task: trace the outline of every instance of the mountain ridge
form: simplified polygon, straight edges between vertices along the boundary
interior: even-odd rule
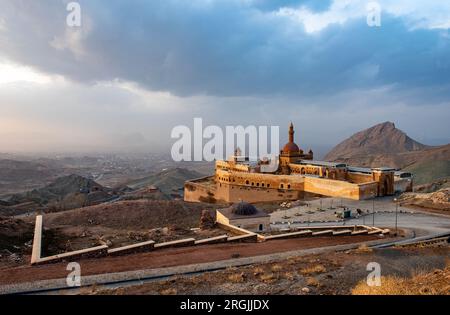
[[[421,143],[411,138],[404,132],[396,128],[394,123],[390,122],[385,122],[358,132],[354,134],[337,145],[323,158],[328,161],[340,162],[355,166],[372,167],[379,167],[386,166],[413,172],[416,178],[416,182],[422,184],[450,176],[450,144],[438,146],[429,146]]]
[[[367,154],[386,154],[399,153],[424,150],[432,147],[423,144],[412,139],[404,132],[396,128],[394,122],[384,122],[358,132],[340,143],[336,146],[325,156],[325,160],[338,160],[348,158],[356,155]]]

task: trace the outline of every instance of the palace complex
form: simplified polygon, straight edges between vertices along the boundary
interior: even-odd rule
[[[367,199],[382,196],[392,195],[397,191],[412,190],[412,175],[408,173],[401,173],[391,168],[382,167],[378,168],[366,168],[350,166],[344,163],[338,163],[314,160],[314,155],[311,149],[306,154],[294,141],[294,127],[292,123],[289,128],[289,140],[280,152],[279,156],[271,159],[265,158],[257,162],[249,161],[248,157],[242,156],[239,149],[227,161],[216,161],[215,170],[215,175],[185,182],[184,195],[185,201],[214,203],[219,202],[237,202],[241,200],[248,202],[260,202],[304,199],[304,197],[313,195],[347,198],[357,200]]]

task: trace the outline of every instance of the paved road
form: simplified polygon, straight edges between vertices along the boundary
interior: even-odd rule
[[[280,211],[276,211],[271,214],[271,221],[273,222],[286,221],[286,216],[288,216],[290,220],[301,221],[318,221],[327,220],[325,221],[337,220],[335,212],[341,212],[343,207],[351,209],[354,214],[358,208],[359,209],[366,213],[372,213],[373,208],[376,211],[390,211],[395,212],[397,206],[392,195],[386,197],[379,197],[374,200],[353,200],[338,198],[331,198],[325,197],[306,201],[307,205],[303,205],[298,207],[293,207],[289,209],[280,209]],[[397,208],[401,211],[417,211],[401,205]],[[321,212],[317,210],[321,208]],[[295,215],[297,214],[301,214],[301,216]]]

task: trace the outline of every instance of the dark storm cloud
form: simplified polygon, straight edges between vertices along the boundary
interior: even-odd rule
[[[442,30],[417,29],[409,30],[401,18],[384,15],[382,28],[367,27],[365,18],[354,18],[343,24],[332,24],[321,31],[312,34],[306,33],[302,24],[274,13],[281,7],[276,1],[140,1],[80,1],[83,12],[83,25],[79,30],[65,27],[65,1],[23,1],[11,0],[6,2],[0,13],[4,26],[0,34],[1,53],[14,61],[33,66],[46,72],[60,74],[78,81],[88,82],[117,79],[136,82],[149,90],[164,91],[183,96],[201,94],[217,96],[279,95],[313,97],[319,94],[331,94],[347,89],[369,89],[392,84],[397,89],[425,87],[432,91],[439,91],[441,96],[448,97],[448,91],[444,87],[450,83],[450,36],[443,36]],[[282,6],[305,7],[315,11],[327,10],[331,1],[286,1]]]

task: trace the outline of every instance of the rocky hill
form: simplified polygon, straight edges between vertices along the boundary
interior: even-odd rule
[[[185,181],[188,180],[204,176],[202,174],[196,171],[190,170],[183,168],[174,168],[172,169],[164,170],[164,171],[126,183],[127,186],[133,189],[140,189],[145,188],[151,186],[158,188],[161,192],[167,196],[174,196],[182,193]]]
[[[16,210],[12,212],[24,212],[38,209],[52,211],[59,211],[77,208],[100,203],[114,197],[109,190],[90,179],[75,175],[69,175],[57,179],[48,185],[41,188],[22,193],[12,195],[7,200],[3,200],[3,206],[7,205],[9,210]]]
[[[395,127],[394,123],[390,122],[386,122],[374,126],[368,129],[358,132],[342,142],[332,149],[325,157],[326,160],[344,160],[367,155],[391,154],[395,154],[407,152],[412,152],[424,150],[429,147],[412,139],[403,132]]]
[[[325,156],[325,160],[331,161],[342,162],[356,166],[377,167],[384,166],[397,168],[414,173],[416,178],[416,183],[421,184],[427,183],[450,176],[450,144],[442,146],[428,146],[420,143],[412,139],[405,133],[395,127],[394,123],[389,122],[385,122],[359,132],[340,143]]]
[[[57,165],[51,166],[47,164],[33,161],[23,161],[7,159],[0,159],[0,195],[12,194],[21,191],[29,190],[40,187],[45,183],[49,183],[65,172],[62,168]]]

